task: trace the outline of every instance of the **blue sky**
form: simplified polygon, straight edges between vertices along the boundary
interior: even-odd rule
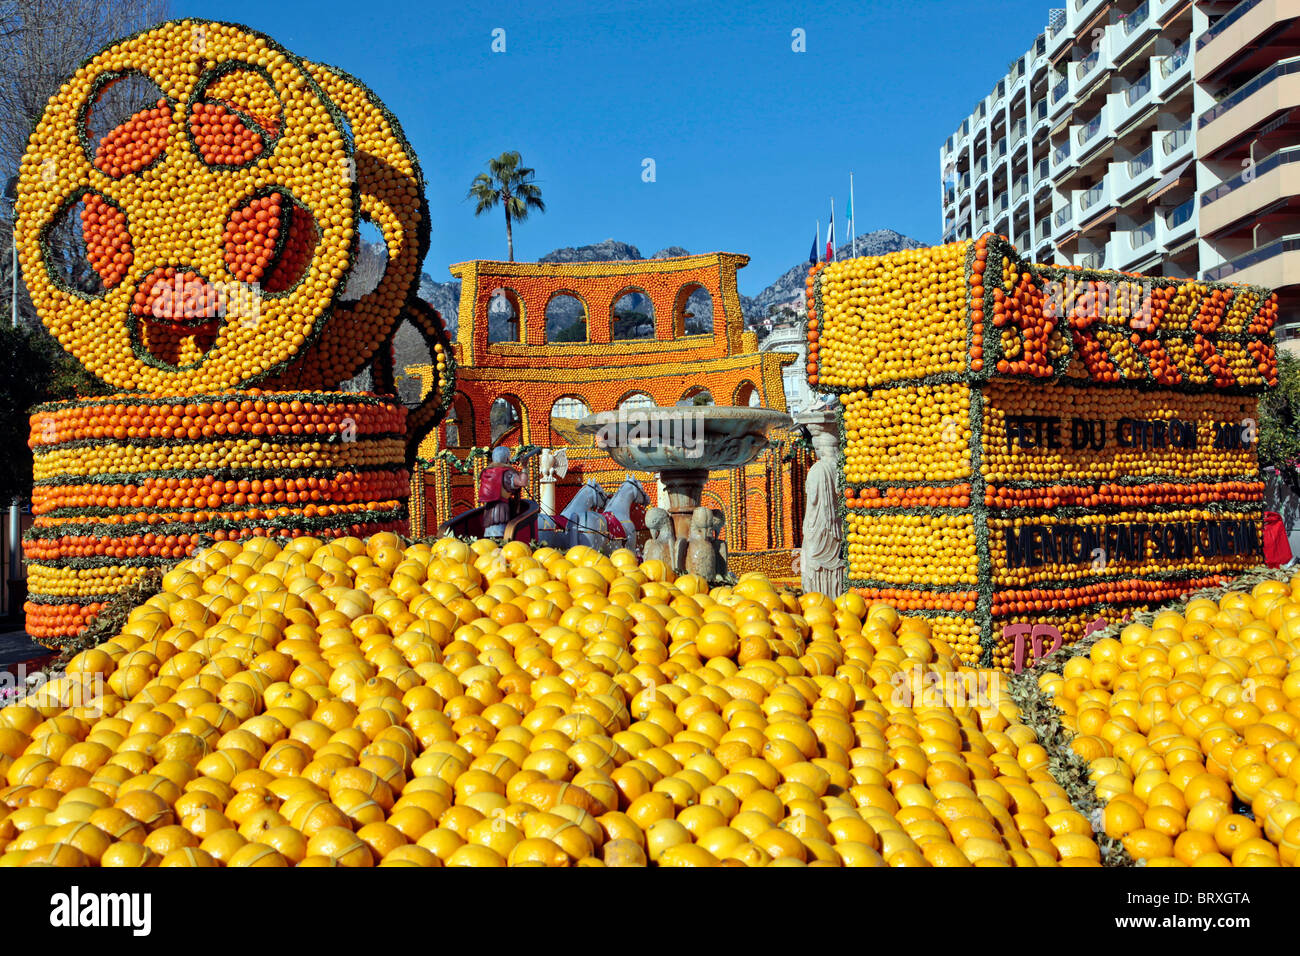
[[[858,233],[888,227],[930,244],[939,241],[938,148],[1044,27],[1050,4],[1035,0],[860,0],[856,2],[703,4],[667,0],[602,3],[431,3],[341,0],[174,0],[175,14],[241,22],[269,34],[301,57],[340,66],[365,81],[398,117],[421,159],[431,211],[432,239],[425,270],[446,281],[448,263],[474,258],[506,258],[504,223],[500,210],[476,220],[464,192],[488,157],[516,148],[537,172],[549,211],[515,228],[516,259],[533,259],[555,248],[615,238],[637,245],[646,256],[667,245],[747,253],[752,263],[740,273],[741,292],[753,295],[808,253],[819,216],[824,234],[832,194],[836,199],[838,240],[848,237],[843,211],[853,170]],[[495,28],[505,29],[505,53],[490,50]],[[806,53],[792,51],[794,29],[805,30]],[[655,182],[643,182],[643,159],[655,162]]]

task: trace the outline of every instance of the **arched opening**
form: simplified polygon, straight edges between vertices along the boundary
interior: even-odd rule
[[[617,406],[619,410],[631,410],[650,407],[656,407],[656,403],[652,397],[647,393],[642,391],[633,391],[625,395],[619,402]]]
[[[456,392],[442,423],[441,447],[446,448],[470,447],[474,445],[474,416],[471,402],[462,392]]]
[[[348,275],[341,297],[343,302],[354,303],[374,292],[379,286],[388,268],[389,262],[388,246],[382,231],[367,215],[362,215],[357,227],[358,241],[357,253],[352,269]]]
[[[761,403],[761,396],[756,384],[747,380],[739,384],[733,396],[733,404],[737,406],[758,407]]]
[[[655,325],[653,304],[650,298],[644,291],[636,289],[628,289],[614,303],[611,313],[611,339],[615,341],[653,339],[655,335]]]
[[[674,322],[674,334],[678,336],[686,335],[709,334],[713,332],[713,299],[707,289],[697,284],[690,284],[682,287],[676,296]]]
[[[517,343],[521,341],[522,319],[522,307],[516,293],[511,289],[499,287],[492,291],[489,297],[487,311],[489,344],[500,343]]]
[[[525,420],[522,407],[518,399],[512,396],[500,396],[493,401],[490,410],[491,444],[522,444],[524,440],[524,428]]]
[[[711,406],[716,404],[712,393],[706,388],[702,386],[695,386],[684,392],[677,405],[700,406]]]
[[[582,446],[591,447],[594,443],[594,436],[579,432],[576,424],[592,413],[589,405],[582,399],[576,396],[566,395],[557,399],[553,405],[550,414],[551,442],[555,445]]]
[[[588,340],[587,321],[587,308],[582,299],[572,293],[556,293],[548,302],[546,308],[546,342],[551,343],[561,343],[584,342]]]

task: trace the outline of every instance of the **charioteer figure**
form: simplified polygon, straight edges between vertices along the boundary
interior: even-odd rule
[[[490,456],[492,464],[484,467],[480,475],[478,494],[479,503],[484,509],[484,534],[489,537],[498,537],[504,535],[506,522],[520,512],[519,504],[523,491],[527,485],[527,474],[521,466],[524,459],[517,463],[510,463],[510,450],[502,445],[492,449]]]

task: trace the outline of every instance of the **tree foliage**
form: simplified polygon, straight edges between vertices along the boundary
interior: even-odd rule
[[[106,394],[109,390],[92,377],[41,328],[22,326],[13,329],[7,321],[0,328],[0,446],[6,450],[0,457],[0,502],[7,502],[14,497],[26,498],[30,494],[32,479],[32,457],[27,449],[30,408],[43,402]]]
[[[504,208],[507,236],[509,261],[514,261],[513,246],[513,222],[526,220],[531,210],[544,213],[546,209],[539,187],[534,180],[536,170],[521,165],[522,159],[518,151],[505,151],[498,157],[488,160],[488,172],[478,174],[472,182],[466,198],[476,200],[475,215],[482,215],[500,204]]]
[[[1275,467],[1281,476],[1293,489],[1300,493],[1300,473],[1296,470],[1300,462],[1300,359],[1288,352],[1278,349],[1278,385],[1264,394],[1259,402],[1258,453],[1261,467]]]

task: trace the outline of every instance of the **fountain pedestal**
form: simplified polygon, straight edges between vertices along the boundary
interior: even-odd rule
[[[711,471],[740,468],[754,460],[768,444],[770,432],[792,424],[789,415],[766,407],[704,406],[642,407],[595,414],[580,421],[578,431],[595,436],[595,447],[605,450],[616,463],[629,470],[656,473],[667,495],[657,505],[670,513],[674,535],[674,571],[683,572],[695,512],[701,505],[703,489]],[[715,522],[709,523],[705,538],[718,541],[716,567],[725,569],[725,552],[720,530]],[[701,528],[696,528],[696,539],[701,537]]]
[[[701,504],[703,488],[709,474],[708,470],[692,469],[672,469],[661,472],[660,476],[666,492],[666,504],[661,504],[669,513],[672,519],[675,536],[680,540],[686,540],[689,534],[693,512]]]

